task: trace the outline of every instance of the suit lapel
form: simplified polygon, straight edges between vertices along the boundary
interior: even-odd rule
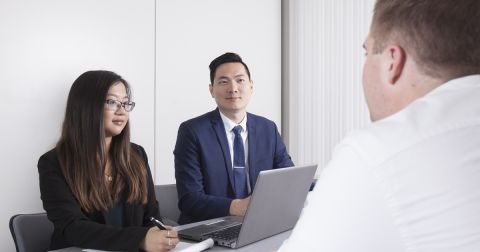
[[[218,109],[214,110],[216,111],[212,111],[212,116],[211,118],[212,126],[216,135],[218,141],[222,150],[223,156],[224,156],[225,166],[223,167],[226,167],[229,180],[231,189],[234,193],[234,183],[232,167],[232,163],[230,155],[228,143],[226,134],[224,126],[220,116],[220,113]]]
[[[248,144],[248,160],[249,166],[248,171],[249,173],[249,177],[252,193],[253,191],[256,179],[256,169],[255,165],[256,155],[256,130],[254,118],[248,113],[247,112],[247,116]]]

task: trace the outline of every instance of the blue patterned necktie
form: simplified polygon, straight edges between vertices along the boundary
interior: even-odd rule
[[[233,174],[235,186],[235,194],[237,199],[241,198],[245,198],[248,194],[245,167],[245,157],[243,140],[241,134],[242,128],[239,124],[238,126],[234,127],[232,131],[234,132],[235,136],[233,146]]]

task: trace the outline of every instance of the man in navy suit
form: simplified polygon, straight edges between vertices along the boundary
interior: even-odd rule
[[[212,96],[215,100],[218,108],[205,114],[182,123],[179,128],[174,154],[175,158],[175,173],[181,213],[178,222],[183,224],[230,215],[243,216],[249,203],[250,194],[253,190],[259,171],[278,168],[289,167],[294,165],[279,134],[275,123],[265,118],[245,112],[253,90],[253,82],[250,78],[250,71],[239,55],[232,53],[226,53],[213,60],[209,66],[210,70],[210,82],[209,89]]]

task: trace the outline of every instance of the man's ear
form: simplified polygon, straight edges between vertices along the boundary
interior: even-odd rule
[[[213,89],[213,84],[209,84],[209,91],[212,97],[213,98],[214,98]]]
[[[400,46],[398,45],[393,45],[386,49],[388,50],[387,51],[388,55],[387,54],[389,64],[388,69],[388,73],[387,77],[390,84],[395,84],[402,74],[403,72],[406,60],[406,53],[404,49]]]

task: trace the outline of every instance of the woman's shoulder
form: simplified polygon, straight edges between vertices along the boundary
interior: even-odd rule
[[[149,170],[148,163],[148,158],[146,152],[143,147],[137,144],[133,143],[131,143],[132,154],[135,155],[134,153],[135,153],[142,159],[146,166],[147,170]]]
[[[42,160],[57,160],[58,158],[58,154],[56,150],[56,148],[53,148],[42,155],[40,156],[39,161]]]
[[[131,141],[130,145],[133,150],[139,153],[145,152],[144,148],[142,146],[132,142]]]
[[[132,150],[142,157],[146,159],[147,157],[147,155],[145,149],[140,145],[134,143],[130,143],[131,147]]]
[[[39,160],[38,161],[38,167],[39,169],[43,167],[51,167],[52,165],[57,166],[59,166],[58,155],[56,148],[54,148],[52,149],[40,156]]]

